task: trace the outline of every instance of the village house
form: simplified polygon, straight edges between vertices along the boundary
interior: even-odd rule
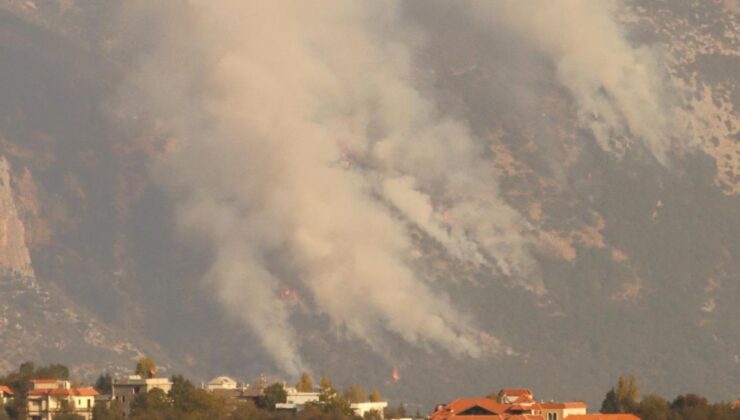
[[[3,406],[4,405],[8,404],[9,402],[13,397],[14,393],[9,387],[4,385],[0,385],[0,404],[1,402]]]
[[[363,418],[367,413],[376,412],[382,420],[384,417],[384,410],[388,405],[388,403],[383,401],[379,401],[377,402],[368,402],[354,403],[350,404],[350,408],[356,416]]]
[[[458,399],[448,404],[438,405],[429,420],[450,420],[460,418],[465,418],[469,419],[473,416],[478,419],[517,420],[565,420],[576,420],[576,416],[583,416],[587,414],[587,405],[582,402],[537,402],[531,390],[527,389],[502,389],[498,394],[483,398],[466,398]],[[595,419],[583,418],[579,420],[636,420],[610,417]]]
[[[95,399],[98,394],[94,388],[90,387],[72,387],[69,381],[53,379],[34,379],[30,381],[33,388],[27,392],[27,406],[28,418],[31,420],[52,420],[54,416],[64,410],[68,410],[73,413],[87,420],[91,420]]]
[[[260,384],[256,386],[240,384],[235,380],[227,376],[220,376],[211,380],[202,387],[206,390],[220,397],[227,399],[239,401],[244,401],[249,400],[255,403],[264,395],[264,389],[265,385],[261,379]]]
[[[235,390],[239,387],[237,381],[227,376],[218,376],[207,383],[205,387],[207,391],[222,390]]]
[[[545,403],[537,403],[532,406],[532,414],[541,415],[546,420],[562,420],[568,417],[576,415],[587,415],[587,405],[582,402],[565,402],[563,403],[551,402]],[[615,420],[619,419],[611,419]]]
[[[286,403],[277,403],[274,407],[278,410],[284,410],[297,412],[303,410],[306,404],[313,402],[318,402],[320,397],[320,392],[303,392],[297,391],[297,389],[293,387],[285,387],[286,395]]]
[[[147,393],[154,389],[161,389],[166,395],[171,389],[173,384],[168,378],[143,378],[138,375],[131,375],[126,378],[114,380],[112,386],[112,400],[117,402],[121,405],[124,416],[128,417],[131,409],[131,404],[136,396],[142,393]]]

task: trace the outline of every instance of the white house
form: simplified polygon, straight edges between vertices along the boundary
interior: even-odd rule
[[[301,411],[307,403],[319,401],[320,393],[318,392],[299,392],[295,388],[290,387],[285,389],[287,394],[285,403],[279,403],[274,407],[278,410]]]
[[[234,390],[238,388],[238,383],[233,379],[227,376],[218,376],[210,381],[206,384],[206,388],[208,391],[219,390],[223,390],[225,389],[230,390]]]
[[[379,402],[371,402],[353,403],[349,405],[355,415],[363,418],[365,414],[374,411],[378,413],[382,419],[383,417],[384,409],[388,406],[388,402],[381,401]]]

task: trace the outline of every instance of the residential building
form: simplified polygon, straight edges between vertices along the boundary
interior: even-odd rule
[[[50,379],[35,379],[31,381],[32,389],[27,392],[27,406],[28,418],[31,420],[52,420],[58,413],[62,411],[65,407],[86,420],[91,420],[95,399],[98,394],[94,388],[90,387],[72,387],[69,381]]]
[[[583,415],[587,414],[587,405],[582,402],[565,402],[563,403],[549,402],[547,403],[537,403],[532,406],[532,414],[541,415],[546,420],[562,420],[569,416],[578,415]]]
[[[6,405],[13,397],[14,393],[9,387],[4,385],[0,385],[0,402],[2,405]]]
[[[295,388],[289,387],[285,388],[286,394],[286,403],[278,403],[275,408],[278,410],[301,411],[307,403],[319,401],[320,393],[318,392],[300,392]]]
[[[143,378],[138,375],[131,375],[126,378],[114,380],[112,386],[112,400],[117,401],[122,408],[124,415],[128,418],[131,408],[131,404],[136,396],[142,393],[147,393],[154,389],[161,389],[166,395],[171,389],[173,384],[168,378]]]
[[[444,405],[438,405],[435,411],[429,418],[431,420],[438,420],[469,419],[474,418],[478,420],[545,420],[542,416],[531,414],[531,410],[523,408],[519,405],[494,401],[488,398],[463,398]]]
[[[388,402],[371,402],[353,403],[349,405],[355,416],[364,417],[366,413],[369,413],[374,411],[378,413],[381,419],[383,418],[384,410],[388,405]]]
[[[208,391],[219,390],[236,390],[238,387],[238,383],[233,379],[227,376],[220,376],[213,379],[206,384],[206,388]]]
[[[456,400],[449,404],[437,406],[430,420],[443,420],[459,418],[471,418],[467,416],[477,416],[481,419],[503,419],[514,420],[519,419],[562,420],[566,419],[573,420],[572,416],[585,415],[587,411],[587,405],[582,402],[537,402],[531,390],[527,389],[502,389],[495,397],[495,402],[492,395],[486,398],[465,398]],[[606,420],[629,420],[627,419],[602,419]]]

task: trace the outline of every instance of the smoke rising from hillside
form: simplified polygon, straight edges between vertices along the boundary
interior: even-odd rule
[[[154,173],[177,199],[179,226],[211,246],[214,261],[207,279],[225,306],[257,334],[280,368],[291,375],[307,368],[291,325],[292,307],[279,297],[283,285],[308,291],[310,308],[329,317],[336,331],[364,339],[371,347],[385,353],[384,337],[389,332],[426,349],[440,348],[456,355],[478,356],[500,345],[413,268],[420,249],[411,232],[420,231],[447,252],[448,256],[497,278],[502,276],[540,296],[547,292],[536,261],[529,253],[528,222],[501,198],[484,142],[473,135],[466,123],[443,114],[430,95],[414,85],[414,53],[424,47],[418,31],[401,21],[398,3],[325,0],[321,4],[298,2],[191,1],[186,3],[165,1],[140,3],[129,12],[154,16],[162,33],[132,79],[151,111],[172,133],[175,147]],[[531,32],[532,39],[557,62],[559,80],[569,89],[578,104],[580,120],[591,128],[602,147],[610,151],[628,131],[642,138],[659,161],[667,160],[666,114],[658,99],[660,92],[649,51],[632,48],[620,34],[606,2],[549,3],[533,10],[512,2],[469,3],[467,7],[488,22],[506,21],[507,30]]]
[[[316,311],[327,315],[339,333],[348,332],[383,352],[384,333],[390,332],[415,345],[474,357],[495,349],[497,341],[477,328],[441,291],[434,289],[411,268],[417,251],[409,233],[410,225],[424,231],[455,257],[488,270],[514,276],[530,288],[542,291],[534,263],[521,234],[521,217],[499,197],[495,180],[480,158],[481,150],[463,123],[444,117],[412,83],[412,50],[416,44],[415,34],[404,31],[394,2],[367,2],[325,1],[319,6],[302,2],[193,1],[178,9],[166,1],[142,8],[149,14],[162,9],[163,40],[146,59],[133,82],[144,93],[152,110],[173,133],[175,149],[155,172],[177,199],[179,226],[207,241],[214,251],[214,262],[208,278],[225,305],[260,337],[264,346],[286,373],[295,374],[306,367],[290,325],[291,308],[279,298],[279,288],[285,284],[309,290]]]
[[[674,147],[678,131],[673,128],[675,111],[667,99],[666,70],[659,65],[658,52],[647,46],[632,46],[616,20],[618,2],[613,0],[572,0],[553,2],[515,1],[473,1],[468,3],[471,14],[485,24],[515,32],[529,39],[555,63],[558,81],[573,95],[581,124],[592,131],[596,140],[603,149],[621,154],[630,147],[633,138],[640,140],[648,151],[662,164],[669,164],[669,151]]]

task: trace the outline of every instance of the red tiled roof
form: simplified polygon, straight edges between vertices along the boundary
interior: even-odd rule
[[[570,420],[641,420],[640,418],[632,414],[585,414],[583,415],[571,415],[567,417]]]
[[[0,392],[11,395],[14,395],[14,393],[9,387],[4,385],[0,385]]]
[[[66,389],[62,388],[48,389],[36,389],[28,391],[28,396],[31,397],[49,395],[57,397],[72,396],[95,396],[99,395],[95,389],[91,387],[84,387],[80,388],[74,388]]]
[[[430,420],[445,420],[459,418],[463,418],[467,420],[544,420],[542,416],[538,415],[526,414],[518,413],[522,411],[529,411],[531,407],[514,404],[507,404],[499,403],[488,398],[462,398],[454,401],[442,407],[430,416]],[[483,414],[459,416],[462,413],[477,406],[493,414]]]

